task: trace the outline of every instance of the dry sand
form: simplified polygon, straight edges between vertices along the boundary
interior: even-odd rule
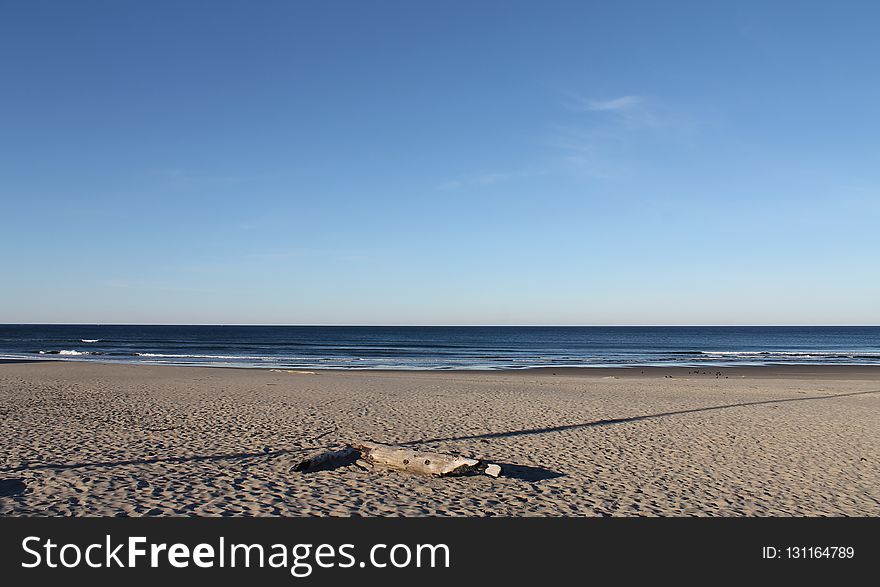
[[[41,362],[0,364],[0,515],[384,515],[551,516],[642,515],[679,516],[880,515],[880,368],[639,369],[631,370],[576,369],[515,372],[273,372],[261,370]],[[343,443],[355,437],[486,457],[504,465],[503,477],[421,478],[395,473],[364,472],[354,466],[303,474],[289,472],[290,465],[310,449]]]

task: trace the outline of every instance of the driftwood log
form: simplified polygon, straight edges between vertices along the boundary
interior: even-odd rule
[[[454,455],[415,450],[408,448],[365,441],[352,442],[346,449],[316,453],[296,464],[291,470],[303,472],[334,463],[345,461],[357,456],[356,464],[364,468],[381,467],[421,475],[441,477],[480,474],[498,477],[501,471],[500,466],[480,460]]]
[[[362,460],[374,466],[379,466],[417,474],[435,476],[448,476],[474,474],[486,474],[496,478],[500,473],[500,466],[475,459],[439,453],[420,451],[402,447],[363,441],[354,443],[350,445],[359,452]]]

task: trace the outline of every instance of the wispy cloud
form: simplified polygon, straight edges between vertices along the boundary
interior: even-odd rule
[[[472,190],[491,187],[541,176],[574,176],[592,180],[607,181],[630,176],[638,171],[644,162],[646,153],[661,146],[673,149],[688,149],[694,145],[705,123],[688,112],[673,108],[662,100],[639,93],[620,95],[588,95],[556,88],[557,106],[568,110],[568,115],[547,128],[550,134],[543,139],[544,152],[527,167],[512,171],[475,173],[456,177],[435,185],[435,189],[442,191]]]
[[[570,91],[563,91],[561,106],[576,114],[576,118],[556,126],[554,135],[547,143],[561,153],[561,164],[580,175],[594,179],[605,180],[625,174],[628,167],[626,155],[635,139],[646,129],[655,125],[656,120],[649,102],[642,96],[631,94],[608,97],[593,97]]]
[[[627,148],[628,138],[625,133],[615,129],[605,130],[581,127],[577,125],[564,125],[556,128],[553,137],[548,140],[547,145],[554,149],[561,158],[559,162],[563,167],[575,171],[579,175],[590,178],[603,180],[623,175],[626,166],[619,156]]]
[[[444,191],[452,191],[472,187],[486,187],[508,182],[536,175],[539,173],[532,170],[527,171],[509,172],[500,172],[482,173],[469,175],[443,182],[437,186],[437,189]]]
[[[672,148],[686,146],[691,143],[700,125],[688,115],[675,112],[661,102],[641,95],[630,94],[613,97],[586,96],[572,91],[562,91],[561,105],[576,115],[555,127],[554,135],[547,142],[561,153],[562,163],[581,175],[596,179],[609,179],[631,173],[638,167],[645,145],[651,145],[653,149],[662,144]]]
[[[626,95],[606,97],[589,97],[577,92],[568,90],[562,90],[562,104],[565,108],[574,112],[582,112],[611,113],[620,114],[636,110],[643,106],[646,101],[642,96],[636,95]]]
[[[595,100],[587,101],[584,106],[586,110],[593,111],[621,111],[631,109],[639,105],[642,101],[641,97],[629,95],[619,97],[605,100]]]

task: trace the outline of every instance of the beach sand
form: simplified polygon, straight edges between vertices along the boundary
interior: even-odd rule
[[[0,515],[147,515],[254,516],[258,515],[653,516],[880,516],[880,368],[552,369],[511,372],[292,372],[246,369],[37,362],[0,364]],[[398,473],[366,472],[353,466],[309,473],[289,472],[290,466],[313,449],[344,444],[354,438],[478,456],[503,464],[503,477],[422,478]]]

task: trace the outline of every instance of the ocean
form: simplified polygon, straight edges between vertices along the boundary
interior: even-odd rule
[[[0,325],[0,359],[86,361],[240,367],[332,369],[517,369],[543,367],[710,366],[805,364],[880,365],[880,327],[409,327],[287,326],[59,325]]]

